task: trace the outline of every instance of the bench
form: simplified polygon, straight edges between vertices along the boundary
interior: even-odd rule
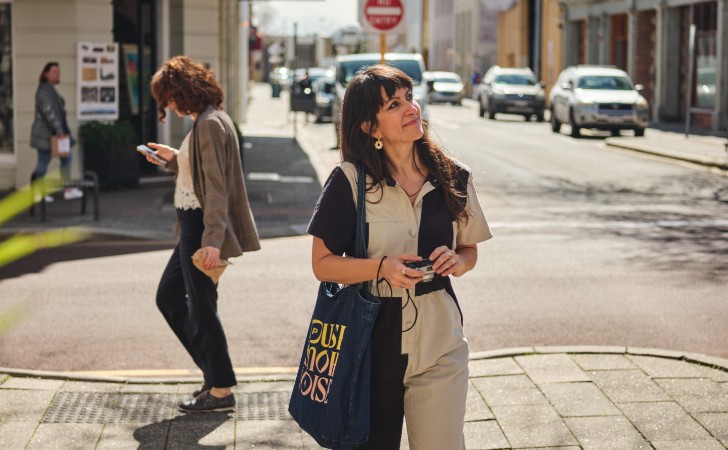
[[[39,197],[40,208],[40,217],[42,222],[46,221],[47,217],[46,186],[57,190],[63,190],[69,188],[75,188],[80,189],[83,193],[81,199],[81,215],[85,215],[88,196],[93,195],[94,220],[98,222],[100,218],[99,209],[99,185],[98,178],[95,172],[91,171],[86,171],[83,178],[65,181],[58,179],[45,179],[43,183],[38,184],[37,186],[32,184],[35,177],[31,176],[31,186],[30,193],[32,200],[31,206],[29,212],[31,217],[35,215],[35,199]],[[40,187],[40,191],[36,192],[36,187]]]

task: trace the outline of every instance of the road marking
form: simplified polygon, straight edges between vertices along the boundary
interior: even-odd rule
[[[256,172],[252,172],[247,175],[247,179],[253,181],[271,181],[285,183],[313,183],[314,181],[313,177],[307,176],[284,176],[277,173]]]
[[[491,228],[514,229],[556,228],[575,228],[598,229],[612,229],[616,228],[631,229],[662,228],[699,228],[728,227],[728,220],[656,220],[652,221],[622,221],[600,222],[578,222],[574,221],[570,222],[551,221],[529,222],[512,222],[490,223]]]

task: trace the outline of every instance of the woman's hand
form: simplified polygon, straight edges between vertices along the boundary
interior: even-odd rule
[[[473,268],[477,259],[477,245],[465,245],[459,246],[456,250],[443,246],[437,247],[431,254],[429,258],[433,263],[433,268],[435,272],[442,276],[447,276],[451,275],[458,277],[462,275]]]
[[[166,145],[152,142],[148,142],[147,146],[156,151],[156,155],[167,161],[172,160],[176,154],[176,150]],[[146,159],[151,163],[159,165],[161,164],[149,155],[146,155]]]
[[[203,267],[208,270],[215,268],[218,262],[220,254],[220,250],[214,247],[207,246],[202,248],[205,252],[205,259],[203,263]]]
[[[403,263],[413,261],[418,261],[422,259],[420,256],[406,254],[394,255],[383,260],[379,276],[385,278],[393,288],[400,288],[413,289],[418,282],[421,281],[425,273],[424,271],[407,267]]]

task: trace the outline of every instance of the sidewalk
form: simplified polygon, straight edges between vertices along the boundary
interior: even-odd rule
[[[465,431],[467,449],[523,448],[602,449],[723,449],[728,448],[728,360],[667,351],[616,347],[572,347],[568,348],[523,348],[471,354],[470,379]],[[43,373],[0,368],[0,448],[56,449],[199,448],[313,449],[319,447],[288,417],[287,404],[293,385],[293,376],[239,376],[236,413],[182,416],[175,405],[197,387],[198,380],[187,377],[161,379],[85,377],[67,373]],[[299,119],[295,141],[287,109],[287,96],[272,100],[269,85],[257,84],[253,89],[248,123],[244,124],[246,184],[260,235],[265,238],[303,234],[324,180],[338,159],[338,152],[328,148],[332,142],[322,142]],[[171,241],[174,227],[173,186],[171,178],[159,178],[134,189],[101,192],[101,220],[95,223],[91,215],[78,216],[79,202],[57,200],[48,207],[48,222],[23,214],[1,228],[1,235],[75,225],[89,231],[94,239]],[[605,144],[728,170],[723,137],[691,136],[687,141],[678,133],[649,129],[644,138],[622,137],[606,138]]]
[[[471,355],[465,431],[467,449],[537,448],[588,449],[724,449],[728,447],[728,360],[647,349],[604,347],[578,347],[570,348],[522,348]],[[175,406],[199,385],[183,380],[115,379],[71,377],[66,374],[19,372],[0,368],[0,441],[3,449],[178,449],[182,448],[269,449],[311,449],[320,448],[288,415],[287,408],[294,377],[242,378],[236,389],[237,409],[231,414],[182,415]],[[408,448],[405,431],[401,448]]]

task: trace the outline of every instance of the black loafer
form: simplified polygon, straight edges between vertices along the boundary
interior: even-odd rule
[[[230,412],[235,410],[235,400],[234,393],[222,398],[214,397],[209,390],[203,392],[197,397],[191,400],[184,401],[179,404],[179,409],[184,412],[191,413],[225,412]]]
[[[209,385],[205,383],[202,386],[194,391],[193,391],[192,395],[195,399],[197,397],[204,392],[207,391],[211,390],[212,386]]]

